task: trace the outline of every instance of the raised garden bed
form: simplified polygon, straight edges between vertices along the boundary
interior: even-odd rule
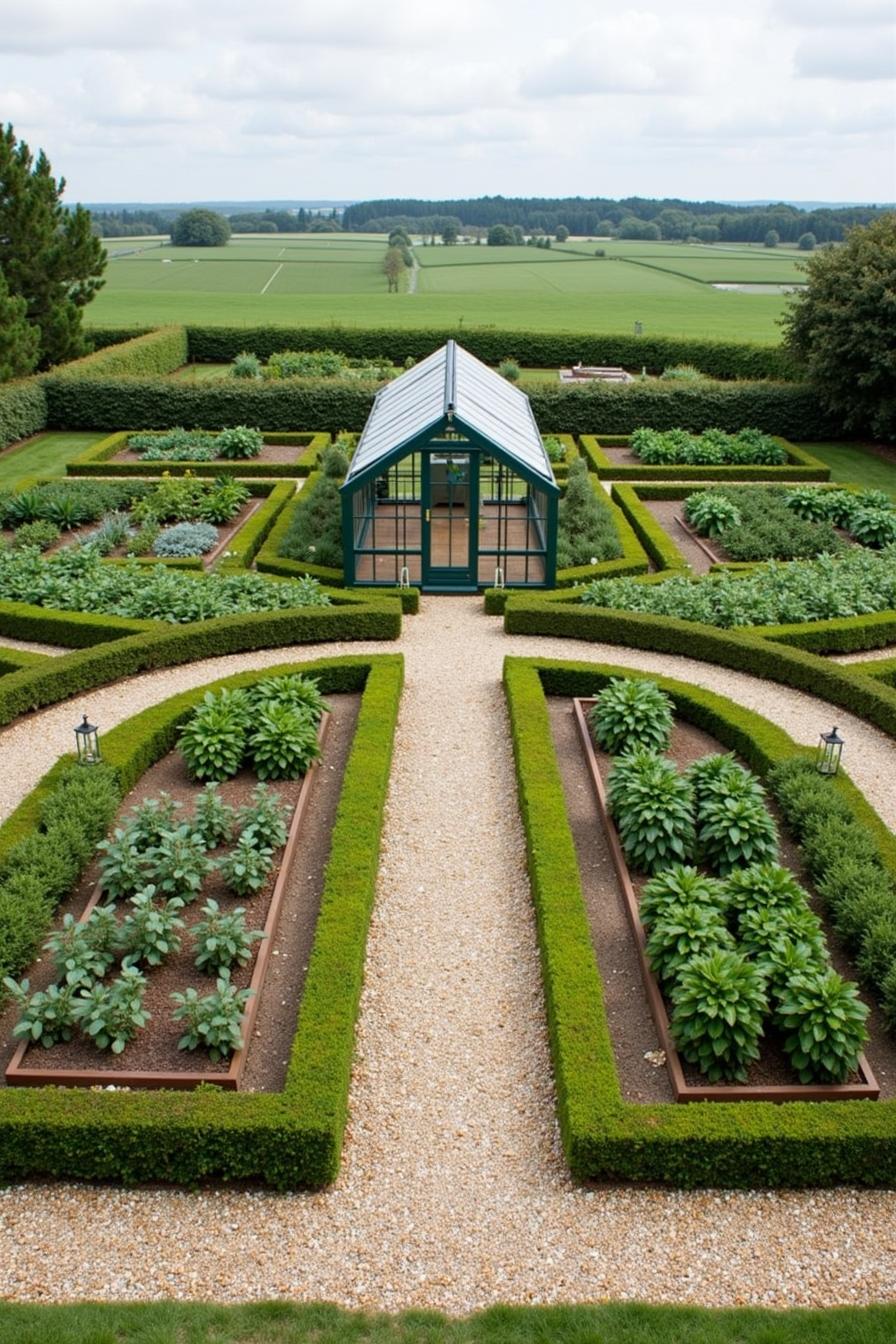
[[[204,461],[168,459],[149,460],[127,447],[130,434],[137,431],[120,431],[102,439],[66,465],[66,471],[69,476],[150,477],[165,474],[182,475],[188,472],[198,476],[209,477],[235,476],[245,478],[305,477],[317,467],[320,455],[330,442],[330,434],[311,432],[264,432],[261,453],[254,458],[238,459],[220,458]]]
[[[716,481],[827,481],[830,477],[830,468],[801,447],[778,436],[773,436],[786,453],[787,459],[785,465],[709,465],[675,464],[653,465],[644,464],[630,449],[630,437],[626,435],[600,435],[582,434],[579,440],[581,452],[588,458],[591,467],[602,480],[631,481]]]
[[[646,952],[646,935],[639,913],[641,880],[632,875],[607,806],[606,783],[611,759],[595,747],[586,716],[595,699],[574,697],[572,709],[609,852],[635,948],[644,991],[657,1032],[659,1048],[669,1074],[673,1099],[677,1102],[710,1101],[719,1102],[766,1101],[770,1102],[876,1100],[882,1092],[864,1054],[859,1056],[857,1078],[842,1084],[802,1084],[792,1081],[792,1073],[784,1057],[772,1041],[764,1040],[762,1058],[751,1067],[748,1082],[741,1084],[710,1083],[700,1077],[695,1068],[682,1060],[671,1033],[666,1003]],[[699,732],[697,756],[722,749],[721,745]],[[880,1042],[886,1055],[894,1055],[890,1043]],[[687,753],[688,743],[678,742],[678,751]],[[793,852],[783,854],[791,865],[796,860]]]
[[[274,1091],[283,1083],[285,1061],[279,1059],[288,1048],[312,938],[334,804],[357,713],[357,697],[339,697],[339,727],[332,755],[327,750],[325,771],[315,762],[300,781],[278,781],[270,788],[292,812],[287,839],[264,886],[253,895],[235,897],[215,872],[205,881],[201,897],[180,911],[186,923],[182,948],[148,971],[144,1003],[152,1018],[119,1055],[99,1051],[80,1035],[45,1049],[26,1040],[19,1042],[5,1070],[7,1086],[43,1086],[189,1089],[206,1082],[232,1091],[241,1088],[248,1064],[252,1061],[252,1091]],[[224,913],[243,905],[248,927],[261,929],[265,936],[254,944],[250,962],[232,970],[231,981],[238,988],[251,990],[240,1028],[244,1045],[226,1060],[214,1062],[201,1051],[185,1052],[177,1048],[184,1027],[171,1018],[170,992],[194,987],[200,995],[214,988],[214,977],[194,967],[190,931],[201,917],[201,899],[216,898]],[[170,753],[144,776],[128,798],[125,810],[163,790],[189,810],[201,790],[188,776],[179,753]],[[66,908],[81,922],[106,899],[97,881],[98,866],[91,864]],[[217,788],[221,797],[230,807],[248,804],[257,779],[246,769]],[[278,943],[279,924],[287,917],[303,934],[291,968],[284,966],[289,954]],[[329,799],[307,823],[320,776],[328,778]],[[49,976],[46,957],[29,974],[33,989]],[[272,968],[282,971],[276,993],[265,996],[265,985]],[[322,716],[317,736],[321,747],[328,741],[331,715]],[[127,902],[119,904],[119,915],[128,913]]]

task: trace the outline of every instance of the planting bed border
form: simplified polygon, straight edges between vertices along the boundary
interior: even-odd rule
[[[639,912],[639,903],[618,833],[609,811],[605,789],[586,716],[588,710],[596,703],[593,697],[573,697],[574,713],[608,846],[620,885],[630,930],[635,941],[646,996],[666,1060],[676,1102],[757,1101],[788,1102],[834,1100],[877,1100],[880,1089],[864,1054],[860,1054],[858,1062],[859,1083],[835,1084],[750,1085],[746,1084],[688,1084],[678,1051],[672,1035],[667,1011],[661,990],[646,953],[646,936]]]
[[[127,445],[128,437],[134,433],[151,431],[126,430],[114,433],[103,438],[66,464],[66,475],[73,477],[153,477],[167,474],[178,476],[191,472],[198,477],[277,478],[299,478],[308,476],[318,465],[320,454],[331,443],[331,435],[319,432],[263,432],[264,443],[294,444],[303,450],[292,463],[265,463],[255,459],[242,459],[211,461],[167,460],[127,462],[115,462],[110,460]]]
[[[186,692],[131,718],[103,737],[104,758],[117,772],[122,797],[148,767],[174,747],[178,727],[209,688],[248,686],[267,677],[294,672],[318,676],[322,692],[361,691],[359,712],[336,814],[319,913],[284,1090],[276,1094],[227,1092],[213,1085],[187,1091],[96,1092],[87,1089],[9,1088],[0,1093],[0,1178],[7,1181],[34,1175],[133,1182],[161,1180],[190,1185],[212,1178],[260,1180],[278,1188],[323,1187],[337,1175],[347,1114],[349,1084],[368,927],[375,891],[381,830],[403,674],[403,658],[392,654],[329,658],[239,674]],[[62,758],[0,828],[0,856],[35,827],[43,801],[52,794],[70,758]]]
[[[26,1039],[20,1041],[6,1070],[5,1077],[8,1086],[114,1086],[185,1090],[206,1083],[230,1090],[238,1090],[247,1061],[248,1049],[284,900],[303,821],[320,768],[320,760],[313,760],[306,771],[295,806],[263,930],[264,939],[260,942],[249,986],[251,993],[241,1023],[243,1046],[232,1054],[226,1072],[198,1069],[191,1071],[149,1070],[113,1070],[100,1067],[72,1069],[27,1067],[24,1061],[29,1050],[39,1058],[40,1050]],[[98,883],[95,891],[78,917],[83,922],[105,898]],[[324,711],[318,726],[318,746],[323,749],[331,716]]]
[[[651,465],[636,463],[617,464],[602,451],[601,444],[610,447],[629,447],[630,435],[581,434],[579,438],[580,450],[600,479],[610,481],[745,481],[783,482],[790,481],[830,481],[830,467],[796,444],[778,435],[771,436],[787,451],[787,465],[775,466],[749,465],[707,465],[685,464]]]
[[[550,727],[546,695],[591,695],[612,677],[643,678],[645,674],[610,665],[506,657],[504,678],[540,950],[561,1135],[566,1159],[574,1176],[583,1180],[659,1181],[682,1187],[823,1187],[846,1184],[886,1187],[896,1184],[896,1101],[741,1102],[633,1104],[622,1097],[582,892],[576,853]],[[680,681],[651,676],[673,700],[676,712],[740,754],[760,776],[781,760],[808,755],[779,728],[727,699]],[[830,782],[874,837],[887,870],[896,874],[896,841],[849,779],[843,775]]]

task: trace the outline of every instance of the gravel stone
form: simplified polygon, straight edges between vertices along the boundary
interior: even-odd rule
[[[0,1296],[20,1301],[207,1299],[222,1302],[283,1298],[391,1311],[421,1306],[461,1314],[499,1302],[530,1304],[620,1299],[708,1305],[824,1306],[896,1300],[896,1192],[852,1190],[766,1192],[574,1186],[564,1168],[556,1124],[540,972],[500,671],[506,653],[585,660],[660,672],[721,692],[764,715],[807,744],[835,722],[846,737],[846,765],[889,825],[896,823],[896,743],[842,710],[785,687],[683,658],[567,640],[505,636],[500,621],[483,615],[480,598],[428,597],[397,643],[407,663],[359,1023],[343,1170],[328,1192],[286,1195],[247,1189],[120,1189],[61,1182],[28,1182],[0,1192]],[[136,677],[20,720],[0,734],[4,760],[17,768],[0,776],[0,806],[5,816],[71,742],[71,730],[84,710],[104,729],[171,694],[233,672],[343,653],[391,651],[382,643],[301,646],[211,660]]]

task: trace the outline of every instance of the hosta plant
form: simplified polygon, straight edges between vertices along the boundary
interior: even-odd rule
[[[709,905],[672,905],[652,924],[646,946],[646,950],[654,975],[663,982],[674,982],[686,966],[695,958],[717,951],[734,950],[736,945],[720,914]]]
[[[273,865],[271,848],[257,846],[251,834],[244,833],[237,842],[222,859],[220,865],[220,872],[228,888],[240,897],[252,896],[264,886]]]
[[[700,852],[707,865],[722,876],[741,866],[773,861],[777,857],[778,841],[775,824],[763,800],[757,797],[722,796],[709,798],[698,809],[697,839]]]
[[[194,831],[200,835],[207,849],[213,849],[230,840],[233,834],[236,815],[235,810],[224,801],[214,783],[208,783],[196,798],[192,823]]]
[[[689,764],[684,774],[692,786],[698,808],[711,797],[726,796],[748,796],[764,797],[764,793],[756,777],[736,761],[731,753],[707,755]]]
[[[226,429],[217,435],[215,443],[218,456],[227,459],[248,459],[258,457],[263,445],[263,434],[257,429],[242,425]]]
[[[119,945],[124,952],[126,965],[144,963],[150,966],[159,966],[168,955],[179,950],[181,943],[179,935],[185,924],[179,913],[183,908],[183,902],[178,897],[156,903],[156,887],[150,885],[131,899],[133,911],[122,921],[119,932]]]
[[[692,792],[685,778],[679,775],[673,762],[642,749],[628,755],[616,758],[610,777],[608,790],[610,809],[616,823],[627,860],[636,871],[654,873],[676,862],[686,862],[692,857],[695,841]]]
[[[730,911],[738,918],[747,911],[756,908],[800,910],[806,906],[806,894],[789,869],[771,861],[737,869],[728,874],[724,882],[725,892]]]
[[[228,521],[238,513],[249,497],[248,488],[237,479],[216,481],[213,490],[200,502],[199,517],[204,523],[222,524]]]
[[[673,722],[672,702],[654,681],[629,678],[612,678],[604,689],[599,692],[588,714],[589,723],[596,741],[608,754],[615,755],[642,747],[658,752],[668,749]]]
[[[30,982],[26,978],[19,984],[9,976],[3,979],[3,986],[21,1010],[21,1015],[12,1032],[14,1037],[24,1038],[48,1048],[61,1041],[71,1041],[76,1022],[73,1005],[80,986],[79,982],[52,984],[45,990],[30,993]]]
[[[673,1008],[670,1025],[676,1045],[685,1060],[696,1066],[710,1082],[745,1081],[749,1064],[758,1058],[764,1018],[768,1008],[765,982],[759,969],[735,951],[719,950],[691,961],[680,973],[672,994]]]
[[[779,996],[787,990],[793,980],[799,976],[813,976],[826,970],[829,964],[825,950],[807,942],[782,934],[771,938],[755,956],[756,963],[766,979],[769,991],[774,996]]]
[[[225,688],[216,694],[209,691],[181,731],[179,745],[191,776],[202,781],[218,781],[236,774],[242,763],[247,744],[247,731],[250,707],[246,694],[239,690],[231,691]]]
[[[178,1043],[179,1049],[194,1050],[201,1045],[208,1050],[211,1059],[216,1062],[229,1057],[233,1052],[242,1048],[241,1026],[245,1008],[252,991],[248,989],[239,990],[230,983],[229,971],[223,970],[217,979],[215,992],[201,997],[194,988],[170,995],[176,1006],[172,1016],[186,1028]]]
[[[721,915],[726,907],[725,889],[721,881],[703,874],[696,867],[674,864],[659,873],[644,885],[640,900],[639,911],[642,923],[649,926],[665,918],[671,907],[698,906],[716,911]]]
[[[795,976],[778,999],[775,1016],[778,1025],[784,1033],[784,1048],[801,1083],[819,1082],[842,1083],[857,1069],[859,1055],[868,1037],[866,1022],[869,1010],[859,997],[856,985],[843,980],[832,968],[812,974]]]
[[[308,713],[283,705],[273,704],[257,711],[248,734],[247,747],[253,768],[260,779],[293,779],[302,776],[320,753],[316,727]]]
[[[687,519],[699,533],[712,538],[718,538],[727,528],[739,526],[742,516],[736,505],[724,495],[709,490],[692,493],[686,500],[684,510]]]
[[[130,897],[146,884],[147,864],[146,854],[128,827],[114,829],[111,839],[100,842],[97,848],[100,854],[99,865],[100,885],[104,895],[112,901]]]
[[[805,901],[791,905],[769,906],[758,906],[742,910],[737,921],[737,936],[746,955],[761,957],[772,944],[782,939],[806,944],[822,962],[827,960],[826,939],[819,919]]]
[[[107,907],[101,911],[97,908],[98,919],[85,922],[77,922],[71,914],[66,914],[60,927],[51,933],[43,948],[49,953],[57,973],[68,984],[84,984],[103,977],[114,959],[116,921],[114,908]]]
[[[251,959],[253,943],[265,937],[263,930],[249,930],[246,926],[245,909],[240,906],[224,914],[216,901],[210,898],[202,908],[202,917],[193,928],[196,952],[195,965],[201,970],[218,974],[222,968],[245,965]]]
[[[820,489],[815,486],[807,485],[788,490],[785,496],[785,503],[790,510],[807,521],[818,522],[833,520],[836,514],[841,514],[845,506],[842,497],[846,496],[855,507],[856,497],[844,491],[835,491]]]
[[[257,683],[248,693],[254,706],[265,707],[274,704],[287,706],[291,708],[304,710],[315,723],[319,722],[321,716],[329,707],[320,690],[318,683],[314,678],[296,674],[285,674],[277,677],[267,678]]]
[[[185,903],[193,901],[199,893],[205,879],[215,866],[214,861],[207,855],[203,837],[186,826],[182,826],[178,830],[166,833],[147,857],[152,878],[160,894],[168,898],[178,898]]]
[[[263,783],[256,786],[252,791],[250,803],[241,808],[236,817],[241,839],[260,849],[276,849],[285,844],[288,832],[289,808],[282,804],[280,795]]]
[[[854,539],[864,546],[879,549],[896,544],[896,512],[886,510],[862,508],[853,512],[849,524],[849,529]]]
[[[73,1012],[82,1031],[100,1050],[111,1049],[113,1053],[120,1054],[137,1032],[145,1026],[151,1015],[143,1006],[146,981],[142,973],[134,966],[125,966],[117,979],[109,984],[96,984],[90,990],[81,992],[73,1002]]]

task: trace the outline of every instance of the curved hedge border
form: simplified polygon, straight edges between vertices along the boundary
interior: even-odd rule
[[[682,1186],[766,1187],[856,1185],[889,1186],[896,1183],[896,1102],[631,1104],[622,1097],[581,888],[577,858],[551,735],[545,694],[590,695],[611,676],[639,677],[628,668],[507,657],[504,674],[540,948],[561,1133],[567,1162],[577,1179],[660,1181]],[[678,681],[655,677],[683,716],[741,754],[762,775],[777,762],[805,754],[777,727],[726,699]],[[869,823],[868,806],[845,776],[834,783],[864,825]],[[882,861],[894,870],[893,839],[873,812]]]
[[[724,629],[674,618],[586,606],[564,594],[536,595],[518,592],[510,596],[505,609],[505,631],[510,634],[548,635],[674,654],[744,672],[799,689],[841,707],[896,737],[896,691],[845,665],[834,663],[806,650],[764,637],[772,627],[759,627],[749,632]],[[874,618],[862,617],[818,624],[843,627],[841,637],[859,639],[858,648],[865,648],[863,626],[848,624],[853,621],[867,622]],[[884,620],[896,625],[896,613],[884,613]]]
[[[264,462],[253,459],[195,462],[175,459],[144,462],[112,462],[112,458],[126,447],[129,435],[137,431],[119,431],[100,440],[66,464],[66,474],[75,477],[128,477],[151,478],[165,474],[180,476],[189,473],[197,477],[278,478],[295,478],[308,476],[316,467],[321,453],[330,443],[330,435],[321,433],[286,433],[267,432],[262,435],[265,443],[293,444],[303,449],[292,463]]]
[[[658,465],[620,464],[614,462],[603,451],[600,445],[628,447],[628,435],[607,433],[598,436],[588,432],[579,436],[580,447],[592,470],[603,480],[626,481],[718,481],[734,482],[761,481],[771,483],[777,481],[829,481],[831,468],[797,445],[781,437],[780,433],[757,423],[757,427],[765,430],[777,438],[788,454],[788,464],[784,466]],[[678,420],[675,426],[656,426],[691,428],[695,427]],[[700,423],[700,428],[706,428],[711,422],[707,420]],[[737,428],[754,421],[743,419]],[[735,432],[730,425],[725,425],[729,432]]]
[[[320,908],[284,1090],[278,1094],[225,1093],[210,1087],[194,1091],[109,1093],[78,1089],[3,1089],[0,1093],[0,1173],[6,1182],[32,1175],[127,1182],[162,1180],[191,1185],[211,1178],[258,1179],[278,1188],[323,1187],[337,1175],[346,1120],[354,1036],[369,921],[374,899],[382,821],[403,673],[403,660],[396,654],[284,665],[211,683],[214,687],[246,685],[270,675],[295,671],[317,674],[324,692],[362,691],[362,700],[335,819]],[[128,720],[103,738],[104,758],[117,771],[122,797],[146,769],[175,746],[177,728],[207,689],[207,685],[175,697]],[[0,855],[34,825],[40,807],[59,782],[60,766],[50,772],[0,831]]]

